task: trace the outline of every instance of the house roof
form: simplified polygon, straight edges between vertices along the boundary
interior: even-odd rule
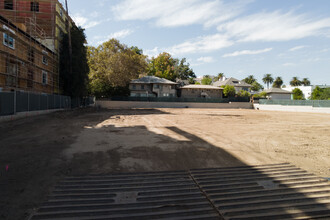
[[[181,89],[213,89],[222,90],[223,88],[213,86],[209,85],[186,85],[180,88]]]
[[[135,80],[133,80],[129,83],[142,84],[156,84],[154,83],[159,84],[178,84],[176,83],[166,79],[153,76],[146,76]]]
[[[230,78],[229,78],[223,81],[218,81],[213,83],[213,86],[215,86],[219,87],[227,85],[243,87],[251,87],[251,85],[243,81],[236,79],[232,77]]]
[[[272,88],[270,89],[262,91],[267,93],[267,94],[271,93],[275,93],[288,94],[292,94],[292,92],[278,88]]]

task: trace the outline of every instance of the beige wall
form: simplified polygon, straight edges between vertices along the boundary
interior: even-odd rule
[[[121,101],[103,101],[97,100],[96,102],[96,106],[98,107],[110,109],[120,109],[141,108],[195,108],[209,108],[230,109],[235,109],[239,108],[246,109],[252,109],[253,107],[252,103],[244,102],[221,103],[202,103],[180,102],[153,102]]]
[[[291,100],[291,94],[280,94],[272,93],[267,95],[271,98],[269,99],[278,100]]]

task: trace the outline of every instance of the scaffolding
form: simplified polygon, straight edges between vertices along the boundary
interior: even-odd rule
[[[63,19],[57,9],[57,4],[60,4],[61,11],[64,7],[56,0],[5,0],[0,2],[0,12],[1,22],[0,30],[2,42],[0,48],[0,91],[26,91],[51,94],[60,94],[59,69],[59,38],[56,33],[58,20]],[[6,36],[13,44],[7,45]]]

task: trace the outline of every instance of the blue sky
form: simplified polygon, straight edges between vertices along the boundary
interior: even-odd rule
[[[273,77],[280,76],[284,79],[284,84],[288,85],[293,76],[297,76],[301,79],[307,76],[314,85],[330,85],[330,0],[324,0],[219,0],[87,0],[68,0],[69,12],[76,23],[86,29],[85,31],[89,45],[97,46],[110,38],[116,38],[128,46],[138,46],[150,57],[155,56],[164,51],[168,52],[177,58],[186,58],[197,76],[212,75],[222,72],[228,77],[242,79],[251,74],[255,76],[260,82],[264,74],[271,73]]]

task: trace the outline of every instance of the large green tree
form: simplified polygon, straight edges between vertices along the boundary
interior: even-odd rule
[[[89,70],[87,62],[87,49],[85,45],[86,37],[84,33],[84,29],[80,27],[73,25],[71,29],[71,35],[72,55],[70,60],[69,39],[68,34],[64,35],[61,43],[60,54],[59,68],[60,76],[60,83],[64,94],[73,97],[82,97],[87,95],[88,91],[88,74]]]
[[[276,78],[273,83],[272,87],[277,88],[281,88],[282,84],[283,86],[283,81],[281,77],[276,77]]]
[[[269,89],[269,85],[272,83],[273,83],[274,80],[272,76],[270,75],[272,74],[265,74],[262,80],[263,80],[263,81],[267,86],[268,90]]]
[[[261,85],[261,84],[256,81],[252,83],[252,85],[251,90],[254,91],[258,92],[259,91],[265,88]]]
[[[224,88],[223,92],[224,96],[229,97],[234,97],[236,95],[236,91],[234,86],[228,85],[227,84]]]
[[[201,81],[201,84],[204,85],[211,85],[212,83],[212,79],[209,75],[205,75]]]
[[[147,66],[146,56],[140,53],[140,51],[134,47],[130,48],[115,39],[111,39],[96,48],[92,47],[88,47],[88,62],[90,70],[89,76],[91,93],[98,97],[106,97],[116,95],[128,95],[129,92],[128,87],[129,82],[133,79],[135,79],[146,72]]]
[[[292,91],[293,93],[293,99],[296,100],[304,100],[304,96],[302,91],[298,88],[296,88]]]
[[[172,81],[176,81],[177,79],[186,80],[190,80],[196,77],[195,73],[193,71],[189,66],[189,63],[186,63],[186,59],[184,58],[180,60],[172,57],[169,53],[164,52],[155,57],[156,58],[153,57],[149,63],[148,68],[148,75],[151,75],[167,79]]]
[[[317,86],[316,87],[313,91],[311,97],[312,100],[330,100],[330,88],[321,88]]]
[[[297,78],[299,77],[292,77],[294,78],[290,81],[290,85],[293,86],[301,86],[302,84],[302,82]]]

